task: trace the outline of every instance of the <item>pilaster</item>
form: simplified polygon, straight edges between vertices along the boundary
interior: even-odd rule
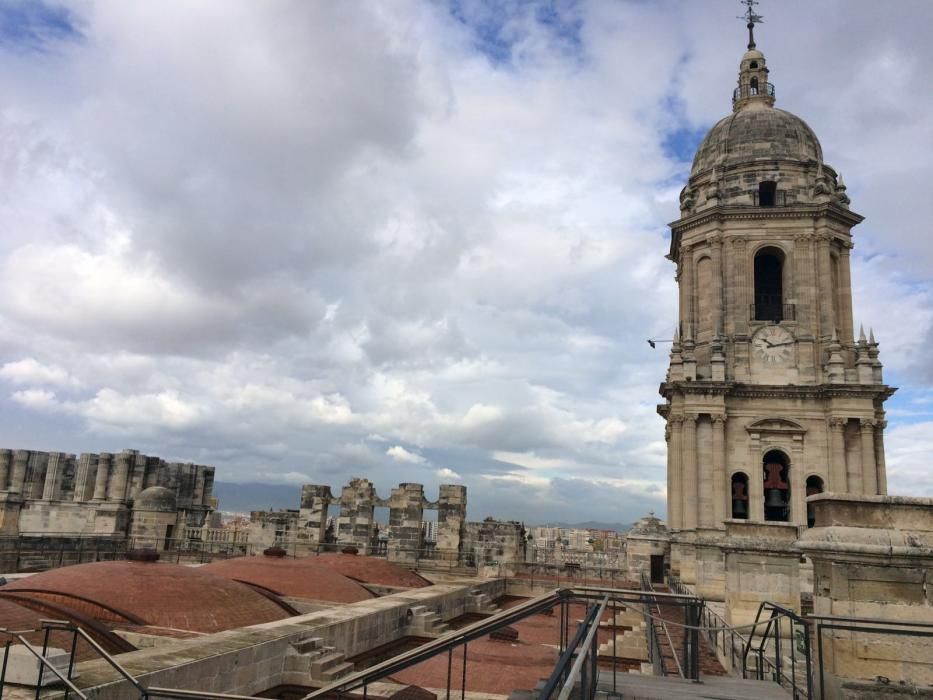
[[[727,486],[725,458],[725,438],[726,416],[722,414],[715,414],[711,415],[713,434],[712,447],[713,487],[713,527],[722,529],[727,511],[727,502],[730,497]]]
[[[863,487],[863,492],[867,495],[876,495],[878,492],[878,479],[876,470],[874,437],[875,429],[875,421],[870,419],[861,419],[860,425],[861,459],[862,465]]]
[[[849,490],[846,468],[845,429],[847,421],[843,418],[834,417],[829,419],[830,435],[829,447],[830,455],[830,478],[827,487],[828,492],[845,493]]]
[[[697,497],[698,493],[696,424],[698,418],[697,414],[686,414],[684,418],[683,437],[683,491],[682,495],[683,511],[683,529],[694,530],[697,526]]]
[[[668,503],[669,509],[668,518],[671,529],[678,530],[683,527],[683,427],[684,416],[680,415],[672,415],[669,419],[671,434],[669,454],[671,475],[671,487],[668,493]]]

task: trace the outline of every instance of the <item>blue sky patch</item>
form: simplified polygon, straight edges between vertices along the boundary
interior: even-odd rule
[[[578,56],[582,51],[582,42],[580,34],[582,23],[577,7],[577,0],[545,0],[538,2],[519,0],[504,2],[500,0],[449,0],[448,4],[450,15],[471,30],[475,49],[487,57],[494,64],[508,64],[512,62],[514,46],[524,38],[524,25],[530,18],[541,27],[545,28],[557,45],[562,46],[567,56]]]
[[[61,6],[49,4],[40,0],[15,1],[0,4],[0,45],[23,51],[34,51],[43,52],[47,50],[49,45],[56,42],[80,39],[81,33],[77,27],[73,13]]]

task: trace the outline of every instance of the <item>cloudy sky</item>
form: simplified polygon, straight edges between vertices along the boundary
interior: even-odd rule
[[[217,465],[219,480],[341,484],[352,475],[369,476],[384,495],[398,481],[422,481],[432,499],[440,482],[467,484],[471,517],[625,521],[664,507],[665,446],[657,392],[668,358],[644,339],[670,336],[676,317],[673,267],[663,256],[692,153],[705,131],[727,111],[746,37],[737,0],[553,2],[370,0],[74,2],[0,0],[0,443],[8,447],[76,452],[136,448],[162,457]],[[879,339],[888,382],[902,388],[889,404],[888,461],[891,492],[933,496],[933,251],[928,212],[933,174],[932,4],[916,1],[770,1],[759,6],[766,23],[757,31],[781,105],[805,118],[820,136],[827,161],[844,173],[855,210],[869,217],[855,232],[855,314]]]

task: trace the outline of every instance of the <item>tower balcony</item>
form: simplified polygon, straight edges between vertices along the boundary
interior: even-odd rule
[[[796,320],[796,305],[792,304],[774,303],[764,302],[750,305],[750,321],[763,321],[776,323],[787,320],[792,321]]]
[[[744,85],[735,88],[733,94],[733,106],[740,100],[759,96],[775,98],[775,89],[774,84],[767,82],[756,85]]]

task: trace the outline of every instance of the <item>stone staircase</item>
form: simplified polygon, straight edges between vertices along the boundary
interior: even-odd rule
[[[612,657],[614,655],[619,658],[632,659],[643,661],[648,661],[648,647],[645,623],[643,621],[620,635],[615,635],[615,646],[612,639],[598,646],[598,656]],[[616,649],[613,655],[613,645]]]
[[[417,636],[439,636],[444,634],[449,630],[449,626],[441,619],[439,615],[427,607],[422,605],[417,605],[409,608],[410,616],[408,620],[408,633]]]
[[[329,684],[353,672],[355,666],[346,660],[345,654],[332,647],[325,646],[322,639],[318,637],[309,637],[292,643],[286,655],[285,664],[285,670],[287,674],[294,674],[303,679],[305,684],[309,681],[315,684]]]
[[[487,594],[476,591],[471,591],[471,603],[467,606],[469,612],[488,614],[495,614],[502,611]]]

